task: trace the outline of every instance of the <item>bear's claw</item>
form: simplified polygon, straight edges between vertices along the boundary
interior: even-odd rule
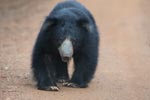
[[[50,86],[45,90],[50,91],[58,91],[60,89],[56,86]]]
[[[77,84],[69,82],[65,82],[67,83],[63,83],[63,86],[75,88],[78,88],[79,86]]]

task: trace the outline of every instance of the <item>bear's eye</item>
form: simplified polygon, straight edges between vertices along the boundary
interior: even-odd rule
[[[56,39],[59,44],[61,44],[64,40],[64,38],[62,37],[60,37]]]
[[[57,40],[57,41],[59,45],[63,42],[61,40]]]
[[[76,39],[71,39],[72,44],[75,45]]]

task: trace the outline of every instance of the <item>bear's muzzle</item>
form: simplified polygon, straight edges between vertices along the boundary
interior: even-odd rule
[[[61,57],[63,62],[67,62],[72,58],[73,54],[73,46],[71,40],[67,38],[68,39],[65,39],[58,49],[59,51],[59,53]]]

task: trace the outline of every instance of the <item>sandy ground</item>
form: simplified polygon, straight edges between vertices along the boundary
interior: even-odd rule
[[[84,89],[77,89],[73,88],[59,87],[62,89],[58,92],[42,91],[36,89],[35,84],[32,80],[30,65],[31,53],[34,42],[38,32],[45,17],[58,1],[59,0],[0,0],[0,100],[150,100],[150,18],[150,1],[148,0],[93,0],[95,1],[87,0],[78,0],[83,4],[91,11],[96,19],[98,27],[101,32],[101,37],[100,55],[99,62],[97,70],[95,77],[88,88]]]

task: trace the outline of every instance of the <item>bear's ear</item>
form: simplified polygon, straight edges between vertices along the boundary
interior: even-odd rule
[[[57,24],[58,20],[57,18],[53,17],[48,17],[47,16],[46,21],[49,25],[50,26],[55,26]]]
[[[89,21],[86,19],[82,18],[78,20],[78,23],[79,27],[83,28],[87,30],[89,33],[91,31],[91,27]]]
[[[55,18],[51,18],[47,17],[43,25],[41,30],[46,30],[56,25],[57,23],[57,19]]]

